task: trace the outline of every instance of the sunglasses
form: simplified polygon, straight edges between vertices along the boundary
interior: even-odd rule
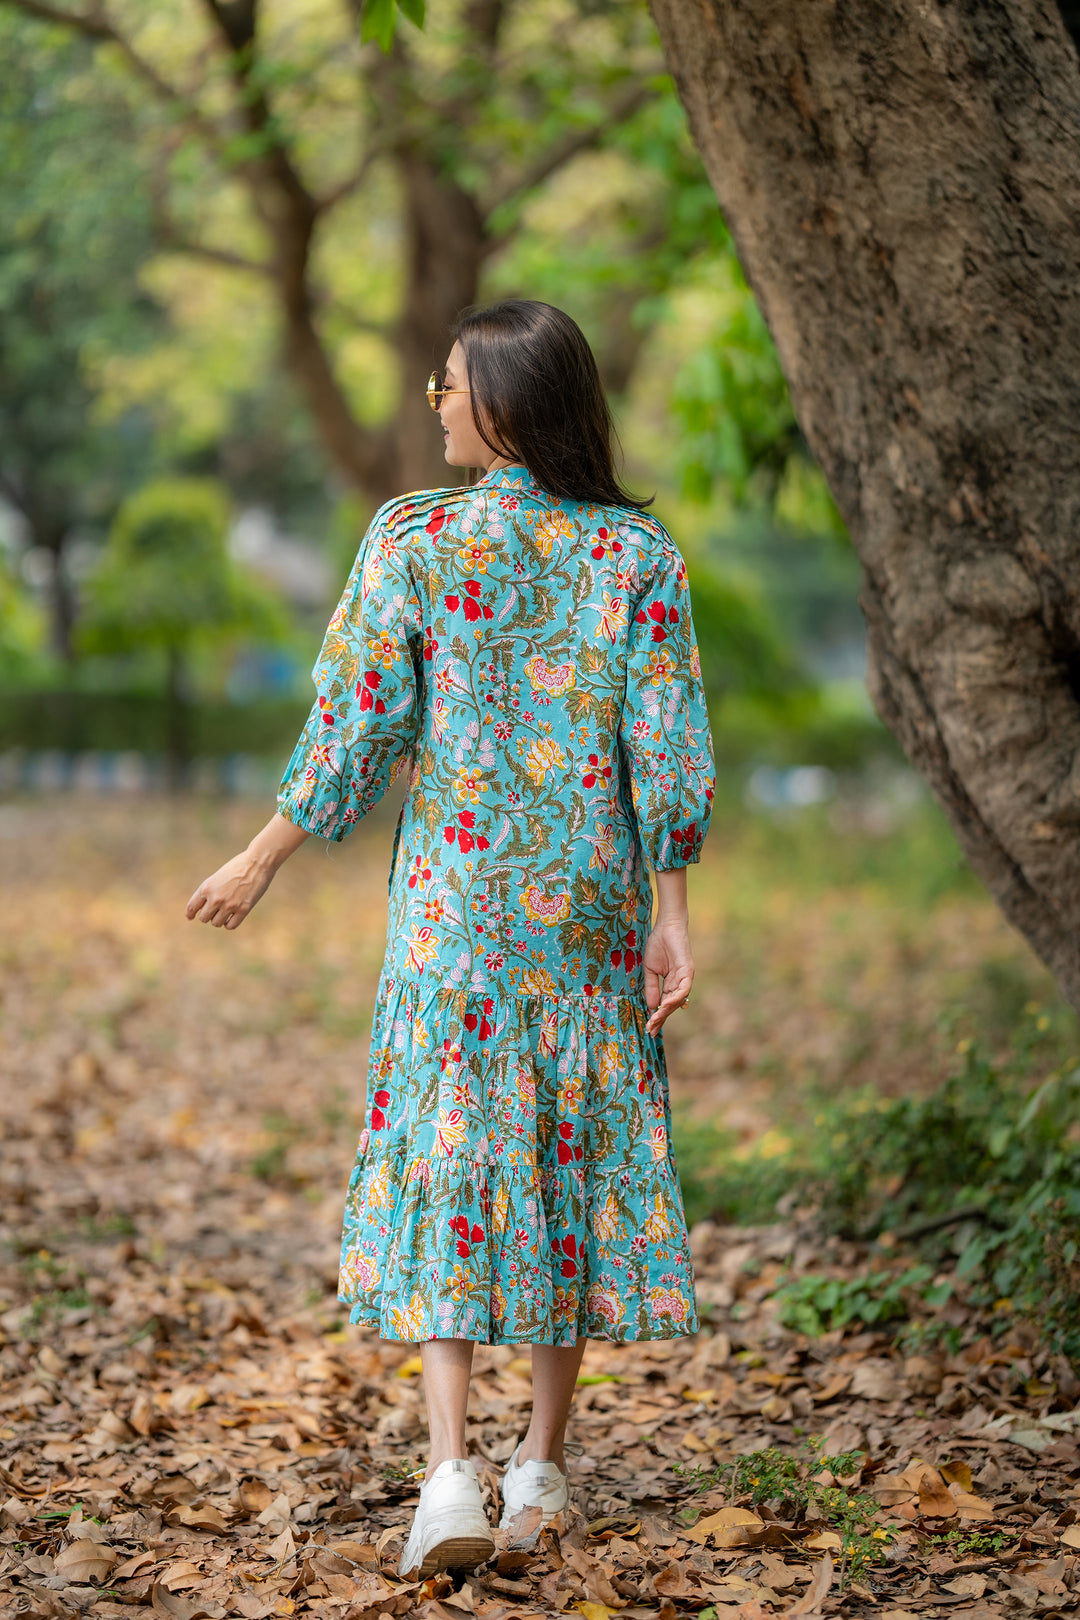
[[[441,371],[433,371],[427,383],[426,394],[427,400],[433,411],[438,411],[445,396],[454,393],[469,393],[470,389],[449,389],[445,385]]]

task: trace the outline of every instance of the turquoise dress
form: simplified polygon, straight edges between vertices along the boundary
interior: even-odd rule
[[[661,524],[631,509],[552,499],[519,466],[493,471],[472,487],[415,493],[387,503],[373,518],[313,669],[318,697],[283,778],[278,804],[283,817],[321,837],[340,841],[403,773],[408,787],[392,850],[387,947],[373,1022],[366,1117],[346,1202],[338,1294],[354,1322],[374,1326],[385,1339],[572,1345],[579,1336],[609,1340],[668,1338],[697,1330],[685,1218],[670,1137],[670,1108],[662,1038],[647,1033],[642,958],[653,910],[648,868],[668,870],[698,861],[714,790],[713,752],[683,560]]]

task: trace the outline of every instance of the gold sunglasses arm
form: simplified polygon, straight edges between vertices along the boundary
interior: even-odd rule
[[[450,389],[436,387],[436,375],[434,371],[429,378],[426,391],[427,400],[433,411],[437,411],[443,398],[449,394],[466,394],[472,391],[468,389]]]

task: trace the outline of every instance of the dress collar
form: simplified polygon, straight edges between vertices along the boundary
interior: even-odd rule
[[[507,466],[493,469],[482,476],[474,487],[502,487],[520,489],[526,484],[532,484],[533,480],[525,464],[513,463]]]

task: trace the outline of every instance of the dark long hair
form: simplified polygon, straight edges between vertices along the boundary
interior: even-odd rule
[[[465,355],[474,424],[483,439],[495,453],[521,461],[541,489],[555,497],[642,509],[652,503],[630,496],[616,477],[612,452],[613,424],[594,356],[582,331],[571,317],[549,304],[530,300],[506,300],[487,307],[466,310],[453,329]]]

